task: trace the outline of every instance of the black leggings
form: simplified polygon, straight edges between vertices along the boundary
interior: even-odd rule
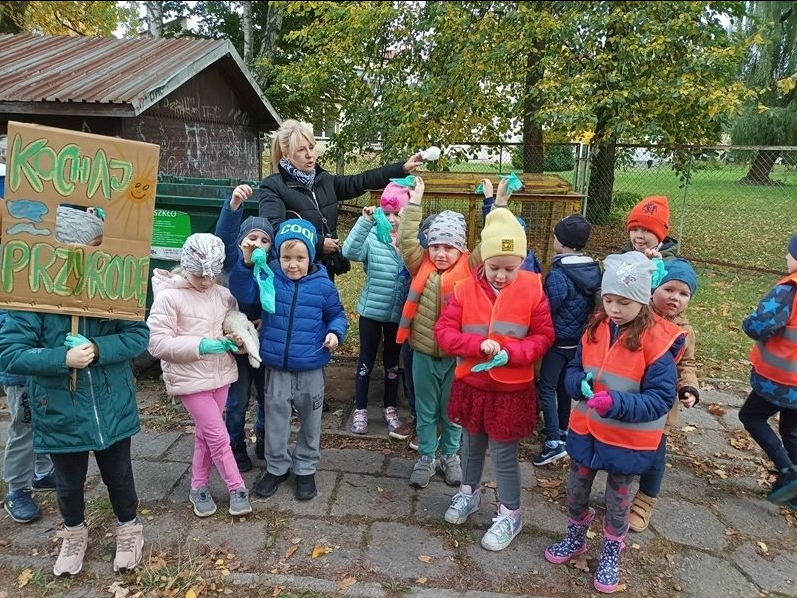
[[[114,512],[119,522],[125,523],[135,519],[138,504],[133,475],[130,450],[131,442],[130,438],[125,438],[104,450],[93,452],[104,483],[108,489],[109,498]],[[85,500],[84,487],[87,475],[89,451],[72,453],[51,453],[56,476],[58,505],[65,525],[72,528],[85,522]]]
[[[797,465],[797,410],[780,407],[768,401],[756,393],[751,392],[739,412],[738,417],[746,430],[774,464],[776,468],[780,470]],[[778,428],[780,439],[769,424],[769,418],[779,411],[779,423]]]
[[[399,383],[399,365],[401,346],[396,343],[396,336],[399,324],[395,322],[383,322],[360,316],[359,321],[359,328],[360,350],[355,381],[355,406],[358,410],[367,408],[370,381],[380,341],[383,347],[383,362],[385,374],[383,402],[383,407],[397,406]]]

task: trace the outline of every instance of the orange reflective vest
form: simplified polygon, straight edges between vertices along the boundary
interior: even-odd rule
[[[413,320],[417,312],[421,296],[428,278],[431,273],[437,270],[427,253],[416,275],[411,282],[407,298],[403,307],[396,338],[396,343],[401,344],[408,339]],[[441,284],[438,307],[438,313],[447,300],[457,282],[470,277],[469,252],[464,251],[455,265],[440,274]]]
[[[790,318],[784,327],[766,341],[757,341],[752,348],[749,355],[749,359],[756,373],[767,379],[784,386],[797,387],[797,293],[792,304]],[[777,284],[790,284],[797,287],[797,273],[793,273],[780,280]]]
[[[614,390],[620,392],[639,393],[646,368],[664,355],[683,332],[678,326],[655,315],[654,324],[643,333],[640,351],[632,351],[626,348],[617,340],[610,346],[609,320],[604,321],[596,330],[596,342],[590,342],[586,333],[582,340],[582,363],[584,371],[593,373],[594,392]],[[587,407],[587,400],[576,402],[570,418],[570,426],[574,432],[584,435],[589,434],[604,444],[635,450],[656,450],[660,443],[666,420],[666,414],[651,422],[626,422],[602,417],[593,409]]]
[[[543,292],[540,275],[520,270],[517,278],[509,285],[500,291],[493,302],[479,282],[472,277],[456,285],[454,295],[462,306],[461,332],[479,334],[496,341],[502,346],[509,340],[523,339],[527,336],[532,325],[531,318],[533,309],[542,298]],[[487,371],[490,377],[498,382],[512,384],[532,382],[534,374],[533,364],[513,366],[511,362],[505,366],[494,368]],[[461,379],[471,373],[471,367],[486,360],[482,358],[458,358],[454,376]]]

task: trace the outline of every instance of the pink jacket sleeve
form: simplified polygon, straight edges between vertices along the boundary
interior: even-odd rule
[[[147,321],[150,331],[148,350],[155,359],[162,359],[174,363],[189,363],[199,360],[199,346],[202,336],[178,335],[178,312],[179,294],[164,292],[157,294],[153,302]]]

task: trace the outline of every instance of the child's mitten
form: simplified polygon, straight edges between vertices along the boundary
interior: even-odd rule
[[[602,417],[606,415],[613,405],[613,401],[609,392],[605,391],[599,391],[591,398],[587,402],[587,406],[594,409]]]

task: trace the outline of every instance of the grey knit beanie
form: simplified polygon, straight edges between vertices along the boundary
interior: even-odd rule
[[[466,252],[466,222],[464,216],[460,213],[449,210],[438,213],[429,227],[427,234],[427,241],[428,245],[443,244],[452,246],[462,252]]]
[[[601,289],[601,295],[611,294],[618,295],[639,303],[646,304],[650,302],[652,292],[651,288],[653,272],[657,270],[653,261],[640,252],[632,251],[628,253],[607,255],[603,261],[604,271]]]

